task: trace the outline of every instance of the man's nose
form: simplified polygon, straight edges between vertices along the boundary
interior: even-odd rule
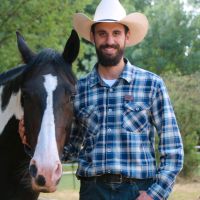
[[[107,37],[107,42],[106,40],[107,44],[111,45],[114,44],[114,38],[110,33]]]

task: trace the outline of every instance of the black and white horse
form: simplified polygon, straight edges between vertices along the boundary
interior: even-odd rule
[[[71,65],[78,55],[80,42],[77,33],[73,30],[67,42],[62,55],[51,49],[45,49],[38,54],[33,53],[29,48],[21,35],[17,32],[17,37],[18,47],[25,64],[8,71],[0,75],[0,199],[5,200],[33,200],[38,198],[40,192],[54,192],[62,174],[61,157],[64,145],[67,141],[69,136],[73,115],[73,107],[71,101],[75,88],[76,79],[72,72]],[[18,126],[19,120],[24,117],[25,128],[27,140],[33,153],[31,158],[25,152],[18,133]]]

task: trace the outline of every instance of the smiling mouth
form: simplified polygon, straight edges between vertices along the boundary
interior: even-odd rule
[[[102,49],[104,53],[105,52],[107,54],[112,54],[116,52],[116,49],[112,47],[107,47]]]

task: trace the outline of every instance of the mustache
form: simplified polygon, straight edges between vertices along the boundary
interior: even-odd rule
[[[110,48],[119,49],[119,45],[115,44],[117,45],[113,44],[114,45],[104,44],[106,45],[102,45],[101,44],[100,49]]]

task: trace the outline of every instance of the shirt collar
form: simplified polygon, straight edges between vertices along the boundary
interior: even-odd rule
[[[126,80],[129,84],[132,80],[133,78],[134,66],[127,60],[129,59],[124,58],[124,60],[126,64],[122,72],[119,77],[121,77],[119,78]]]
[[[90,74],[89,79],[90,87],[92,87],[97,84],[100,83],[100,85],[102,81],[98,73],[97,66],[97,62],[94,66],[94,67]]]
[[[133,77],[134,66],[132,65],[131,64],[128,60],[129,59],[124,58],[125,64],[125,66],[120,76],[118,77],[125,80],[129,83],[130,83]],[[95,64],[93,69],[90,74],[89,79],[90,87],[92,87],[97,84],[98,84],[98,83],[102,85],[103,83],[103,82],[100,77],[98,73],[97,66],[97,64]]]

